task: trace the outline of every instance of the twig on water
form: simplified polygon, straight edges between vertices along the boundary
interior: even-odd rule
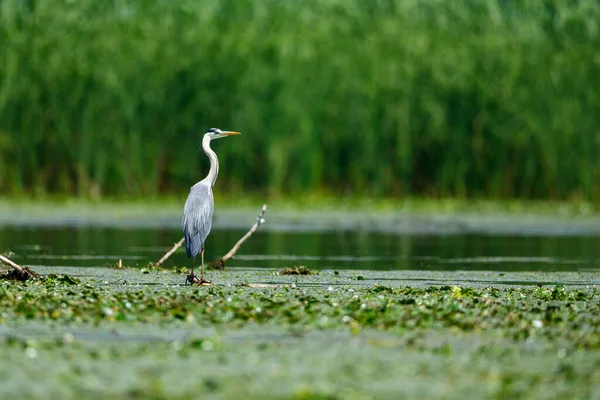
[[[0,255],[0,261],[1,261],[10,266],[21,273],[25,272],[24,271],[24,268],[13,262],[9,259],[2,255]]]
[[[262,223],[266,222],[264,216],[267,206],[264,204],[258,217],[256,222],[250,229],[233,247],[228,253],[221,258],[213,261],[209,263],[209,267],[217,269],[223,269],[225,265],[226,261],[232,258],[244,242],[257,230],[258,230]]]
[[[265,222],[264,215],[266,211],[267,206],[264,204],[258,217],[256,222],[250,229],[233,247],[230,251],[221,258],[213,261],[208,264],[208,268],[218,269],[222,270],[225,266],[225,262],[232,258],[239,249],[244,242],[259,228],[261,224]],[[160,266],[163,263],[184,244],[186,238],[183,238],[175,244],[156,264],[156,266]]]
[[[178,248],[182,246],[185,240],[185,238],[182,238],[182,239],[175,244],[174,244],[173,248],[168,251],[156,264],[156,266],[159,266],[171,256]]]
[[[13,268],[13,270],[5,274],[0,275],[0,279],[15,280],[21,281],[25,281],[31,278],[36,278],[40,276],[34,271],[26,267],[22,267],[12,261],[6,257],[0,254],[0,261],[8,265]]]

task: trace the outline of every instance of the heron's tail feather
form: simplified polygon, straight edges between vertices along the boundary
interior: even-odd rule
[[[190,235],[186,233],[185,234],[185,243],[187,255],[189,257],[193,257],[197,256],[200,252],[202,247],[202,242],[199,240],[198,235]]]

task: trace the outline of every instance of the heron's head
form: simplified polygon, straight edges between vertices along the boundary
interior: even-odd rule
[[[204,136],[209,138],[211,140],[217,139],[233,135],[239,135],[240,133],[241,132],[229,131],[224,131],[220,129],[216,128],[210,128],[205,134]]]

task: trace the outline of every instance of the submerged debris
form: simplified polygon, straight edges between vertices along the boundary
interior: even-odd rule
[[[23,282],[29,280],[38,279],[40,278],[39,274],[27,267],[22,267],[21,270],[14,269],[1,273],[0,274],[0,280],[20,281]]]
[[[304,266],[294,266],[296,267],[291,267],[282,269],[279,273],[281,275],[318,275],[319,273],[318,271],[314,270],[312,270]]]
[[[125,268],[122,262],[122,259],[119,259],[117,262],[113,263],[106,264],[107,267],[110,268],[117,269],[121,270]]]
[[[22,267],[21,270],[14,269],[1,273],[0,274],[0,280],[5,280],[25,282],[25,281],[32,280],[40,281],[45,283],[69,285],[76,285],[82,282],[78,279],[66,274],[57,274],[41,275],[27,267]]]
[[[221,259],[218,259],[210,262],[206,265],[206,269],[211,270],[224,270],[225,266],[225,260]]]
[[[260,288],[269,288],[286,287],[290,287],[288,286],[284,286],[275,284],[263,283],[252,283],[244,282],[240,285],[243,287]]]

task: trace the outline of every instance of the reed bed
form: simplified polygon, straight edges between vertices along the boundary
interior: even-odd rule
[[[271,193],[330,192],[345,195],[523,198],[571,198],[600,199],[600,55],[600,2],[589,0],[565,2],[546,0],[495,1],[389,0],[315,0],[295,1],[251,0],[163,1],[32,1],[5,0],[0,2],[0,192],[7,194],[62,194],[84,196],[132,195],[139,196],[183,193],[207,171],[205,156],[198,152],[201,135],[210,126],[243,131],[243,136],[214,144],[222,162],[219,190]]]

